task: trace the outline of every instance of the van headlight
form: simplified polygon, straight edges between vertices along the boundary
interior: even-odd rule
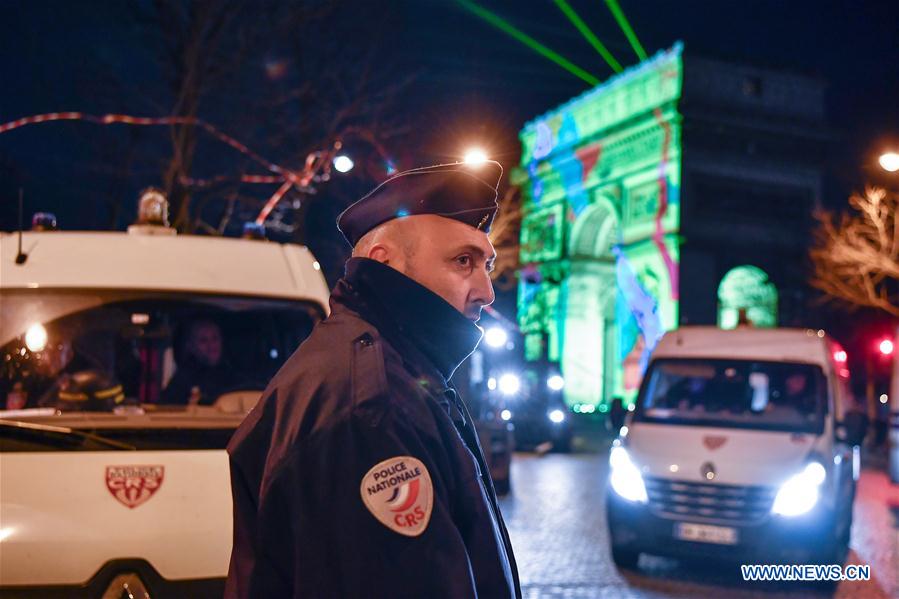
[[[619,445],[612,447],[610,455],[610,483],[612,488],[618,495],[627,500],[633,502],[646,503],[648,499],[644,482],[639,470],[632,461],[626,449]]]
[[[784,516],[796,516],[804,514],[811,510],[816,504],[819,498],[819,488],[826,478],[826,470],[820,462],[814,461],[808,464],[803,471],[793,476],[784,483],[778,491],[771,512]]]

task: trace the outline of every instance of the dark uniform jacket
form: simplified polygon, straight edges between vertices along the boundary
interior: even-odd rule
[[[330,316],[319,325],[273,379],[257,407],[248,416],[229,444],[234,508],[234,543],[225,597],[521,597],[518,576],[509,539],[470,416],[446,380],[480,341],[481,331],[443,299],[392,268],[368,259],[350,259],[345,276],[332,291]],[[382,489],[413,476],[412,483]],[[403,510],[417,497],[419,503],[404,514]],[[389,516],[375,517],[378,510]]]

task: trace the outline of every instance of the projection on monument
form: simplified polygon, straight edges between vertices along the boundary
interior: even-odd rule
[[[565,400],[576,412],[604,411],[613,397],[620,396],[628,402],[633,399],[652,349],[665,331],[675,328],[678,316],[678,235],[680,223],[681,118],[676,107],[682,91],[682,47],[678,44],[528,123],[520,133],[523,152],[516,182],[522,186],[524,196],[521,238],[521,273],[518,310],[528,360],[558,364],[565,378]]]

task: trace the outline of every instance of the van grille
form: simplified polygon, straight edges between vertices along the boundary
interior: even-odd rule
[[[770,513],[777,490],[770,487],[699,483],[647,477],[646,484],[650,508],[659,516],[675,519],[701,519],[718,521],[733,524],[750,524],[759,523]]]

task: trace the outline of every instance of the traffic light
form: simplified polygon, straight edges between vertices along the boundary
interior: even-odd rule
[[[894,348],[894,344],[892,340],[888,339],[882,339],[879,344],[879,349],[880,353],[884,356],[889,356],[893,354]]]

